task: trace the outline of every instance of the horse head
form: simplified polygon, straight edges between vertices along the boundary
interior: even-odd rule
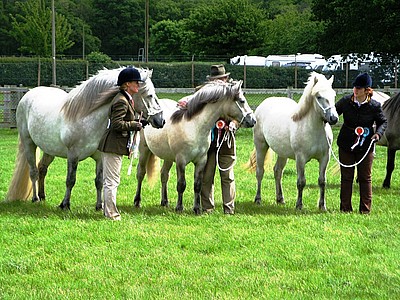
[[[324,75],[313,72],[314,73],[310,76],[314,76],[314,83],[311,94],[315,101],[315,105],[314,106],[317,112],[319,112],[323,121],[333,125],[337,123],[339,118],[335,107],[335,103],[336,93],[332,87],[334,76],[333,76],[328,80]]]
[[[249,128],[253,127],[256,123],[256,119],[253,111],[250,107],[245,97],[242,89],[242,85],[243,81],[234,81],[229,83],[235,104],[234,106],[231,106],[227,114],[229,119],[233,119],[238,121],[240,126],[242,126],[245,128]]]
[[[163,116],[163,112],[161,107],[159,104],[159,100],[156,94],[154,85],[151,79],[153,70],[138,68],[141,75],[143,82],[140,82],[139,87],[139,92],[133,95],[135,106],[135,110],[143,112],[142,113],[143,118],[147,120],[153,127],[158,128],[162,128],[165,123]]]

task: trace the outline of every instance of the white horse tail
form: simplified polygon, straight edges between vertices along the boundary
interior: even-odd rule
[[[251,153],[248,161],[245,163],[244,168],[249,171],[251,172],[255,172],[257,164],[256,163],[256,149],[254,148]],[[274,153],[271,148],[269,148],[266,154],[264,161],[264,169],[265,169],[269,170],[272,169],[272,165],[274,154]]]
[[[5,200],[7,201],[22,200],[27,200],[32,197],[32,184],[30,178],[30,169],[26,157],[24,153],[24,147],[21,140],[20,136],[19,136],[17,157],[16,158],[14,171]],[[36,151],[37,160],[41,151]]]
[[[148,179],[149,184],[153,187],[160,173],[160,158],[152,153],[151,153],[147,161],[146,168],[146,172]]]

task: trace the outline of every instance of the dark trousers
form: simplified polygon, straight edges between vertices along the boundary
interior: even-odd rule
[[[356,166],[360,193],[360,200],[359,209],[360,213],[369,213],[371,209],[372,195],[372,183],[371,174],[374,155],[372,151],[370,151],[361,163]],[[340,210],[344,212],[349,212],[353,210],[351,201],[355,167],[345,167],[341,166],[341,176],[340,205]],[[359,161],[363,157],[365,153],[357,153],[349,152],[339,148],[339,159],[342,164],[347,165],[351,165]]]

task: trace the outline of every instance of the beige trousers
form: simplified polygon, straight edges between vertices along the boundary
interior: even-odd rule
[[[122,165],[122,155],[112,153],[108,153],[102,152],[103,174],[103,182],[104,204],[104,215],[109,218],[116,218],[120,216],[120,214],[117,208],[116,203],[117,190],[120,183],[120,173]]]

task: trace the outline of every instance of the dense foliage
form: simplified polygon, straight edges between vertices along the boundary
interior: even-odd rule
[[[163,55],[165,60],[177,59],[181,56],[189,57],[193,55],[257,55],[307,53],[318,53],[328,56],[333,54],[362,53],[376,52],[391,56],[399,55],[400,49],[400,2],[396,0],[372,1],[350,0],[219,0],[215,1],[199,0],[60,0],[55,2],[57,29],[57,55],[83,56],[94,51],[104,53],[112,57],[129,56],[136,59],[140,49],[145,46],[146,2],[149,9],[148,23],[150,35],[149,60],[160,60]],[[0,55],[33,54],[43,56],[49,56],[47,48],[50,43],[49,24],[49,14],[38,13],[33,9],[40,4],[46,5],[44,11],[48,12],[51,6],[51,0],[10,0],[0,2],[0,18],[2,25],[0,32]],[[34,27],[29,24],[41,24],[34,33]],[[32,44],[32,36],[40,43]]]

